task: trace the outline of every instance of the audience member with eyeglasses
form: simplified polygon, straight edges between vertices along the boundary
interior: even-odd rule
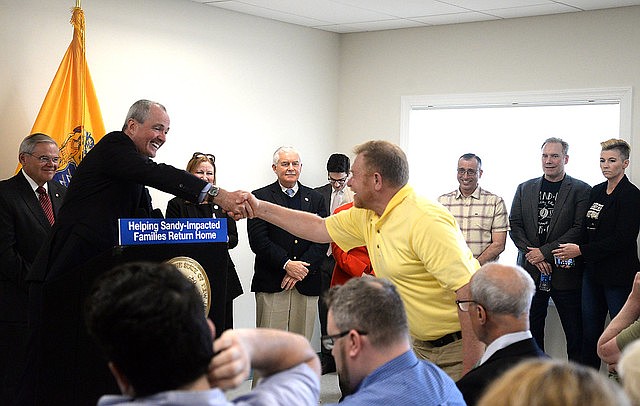
[[[534,282],[530,275],[521,267],[498,264],[496,262],[483,265],[472,277],[470,283],[470,297],[456,300],[459,309],[469,317],[474,333],[480,341],[487,345],[485,352],[475,367],[456,383],[468,405],[475,405],[488,385],[510,368],[528,358],[547,357],[535,342],[529,329],[529,310],[535,290]]]
[[[465,405],[462,395],[451,378],[430,361],[418,359],[413,351],[403,302],[394,285],[387,280],[372,278],[354,278],[339,286],[332,287],[326,297],[328,311],[328,335],[322,337],[323,345],[331,350],[336,361],[339,383],[343,396],[340,405],[348,406],[391,405],[397,406],[412,405]]]
[[[248,196],[251,215],[270,223],[304,239],[319,242],[334,242],[345,251],[365,245],[377,277],[388,279],[395,284],[405,303],[414,350],[420,358],[431,360],[456,380],[472,367],[482,353],[482,347],[473,334],[467,318],[460,314],[455,303],[456,296],[467,294],[469,278],[480,265],[466,243],[453,215],[440,204],[418,195],[409,184],[409,167],[406,155],[399,146],[383,140],[373,140],[354,147],[355,157],[347,184],[354,192],[354,207],[324,218],[272,204],[260,196]]]
[[[457,177],[459,185],[457,189],[449,193],[441,195],[438,199],[455,217],[469,247],[481,265],[491,261],[497,261],[500,254],[504,251],[509,224],[506,206],[502,198],[479,186],[479,180],[483,175],[482,164],[480,157],[472,153],[463,154],[458,160]]]
[[[88,153],[77,168],[51,232],[28,276],[30,322],[34,336],[29,351],[29,358],[21,392],[20,404],[66,404],[71,398],[78,404],[94,404],[100,394],[118,391],[109,372],[83,331],[80,313],[83,300],[81,284],[89,283],[83,277],[86,263],[118,245],[118,219],[148,217],[153,210],[145,186],[149,186],[193,202],[200,202],[207,196],[236,217],[245,216],[245,192],[228,192],[182,170],[151,160],[167,140],[170,124],[169,115],[163,105],[147,100],[139,100],[130,107],[121,131],[115,131],[105,135]]]
[[[165,214],[167,218],[227,218],[228,249],[234,249],[238,244],[238,233],[236,223],[220,206],[206,199],[199,203],[194,203],[176,196],[168,202]],[[234,263],[227,251],[227,262],[225,324],[217,326],[220,332],[233,327],[233,300],[244,293]],[[214,155],[195,152],[187,163],[186,170],[192,174],[212,185],[216,185],[216,168]],[[212,275],[208,275],[211,280]]]
[[[353,193],[347,185],[347,182],[350,170],[350,160],[348,156],[340,153],[335,153],[329,156],[326,166],[329,183],[314,189],[324,197],[326,207],[329,209],[326,215],[332,215],[337,208],[353,201]],[[321,279],[321,285],[320,298],[318,302],[318,312],[321,330],[321,334],[326,334],[326,326],[327,310],[323,298],[324,294],[330,287],[336,262],[332,254],[331,249],[329,249],[320,267]],[[321,362],[323,375],[335,371],[335,363],[329,350],[321,346]]]
[[[26,357],[28,331],[27,326],[27,315],[28,297],[25,279],[40,247],[44,242],[56,217],[66,191],[65,187],[53,180],[59,161],[59,150],[55,141],[45,134],[37,133],[28,136],[20,143],[18,158],[22,168],[15,176],[0,182],[0,295],[2,303],[0,307],[0,364],[0,404],[7,405],[12,404]]]

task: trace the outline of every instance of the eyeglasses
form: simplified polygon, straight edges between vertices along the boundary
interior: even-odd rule
[[[328,177],[328,181],[333,184],[342,184],[346,182],[348,178],[348,176],[344,176],[346,177],[339,179],[335,179],[331,177]]]
[[[50,162],[54,164],[58,164],[60,159],[59,157],[50,157],[45,155],[39,156],[37,156],[31,153],[25,152],[25,154],[29,155],[39,160],[41,163],[46,164]]]
[[[290,166],[294,166],[292,167],[297,168],[301,165],[299,161],[291,161],[293,162],[285,161],[281,161],[283,162],[279,162],[279,165],[284,168],[288,168]]]
[[[349,334],[353,329],[350,329],[334,335],[325,335],[321,337],[321,343],[324,348],[328,350],[332,350],[337,340]],[[367,335],[367,333],[359,330],[355,330],[358,334],[363,335]]]
[[[468,312],[469,310],[469,304],[472,303],[476,303],[477,305],[477,302],[473,300],[455,300],[455,302],[460,310],[464,312]]]
[[[476,176],[479,170],[459,168],[458,167],[457,172],[461,176],[465,174],[469,176]]]
[[[215,156],[212,154],[206,154],[199,152],[195,152],[192,157],[192,159],[194,159],[204,157],[210,160],[212,162],[210,163],[215,163]]]

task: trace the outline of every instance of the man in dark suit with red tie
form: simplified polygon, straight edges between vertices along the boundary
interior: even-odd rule
[[[0,182],[0,404],[10,404],[13,400],[14,394],[23,367],[27,340],[27,310],[28,296],[25,278],[40,247],[48,235],[67,188],[52,180],[58,167],[59,159],[59,149],[55,141],[45,134],[37,133],[25,138],[20,145],[18,158],[22,168],[15,176]]]

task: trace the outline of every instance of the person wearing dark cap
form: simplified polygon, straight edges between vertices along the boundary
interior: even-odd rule
[[[353,193],[347,185],[350,169],[350,160],[348,156],[340,153],[335,153],[330,155],[327,164],[328,179],[329,183],[319,187],[315,188],[325,199],[325,204],[329,210],[327,215],[332,215],[337,208],[353,201]],[[335,264],[334,256],[329,248],[327,255],[320,268],[321,272],[321,288],[320,299],[318,302],[318,310],[321,329],[323,335],[326,335],[327,323],[327,310],[326,305],[323,299],[325,292],[329,289]],[[321,352],[322,374],[336,371],[335,363],[331,351],[321,346]]]

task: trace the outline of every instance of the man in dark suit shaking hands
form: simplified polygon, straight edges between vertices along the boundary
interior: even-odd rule
[[[525,359],[533,357],[547,357],[537,345],[529,329],[529,310],[535,290],[533,279],[524,269],[518,266],[509,266],[496,263],[489,263],[480,268],[472,277],[470,283],[471,298],[456,300],[460,310],[468,314],[474,332],[479,341],[485,343],[487,347],[477,366],[456,382],[468,405],[475,405],[486,388],[505,371]]]
[[[46,238],[56,217],[66,190],[61,184],[52,180],[58,167],[59,159],[59,149],[55,141],[45,134],[35,133],[25,138],[20,145],[18,159],[23,168],[12,178],[0,182],[0,361],[0,404],[11,404],[23,366],[27,339],[27,311],[28,295],[25,283],[25,278],[40,247]]]

